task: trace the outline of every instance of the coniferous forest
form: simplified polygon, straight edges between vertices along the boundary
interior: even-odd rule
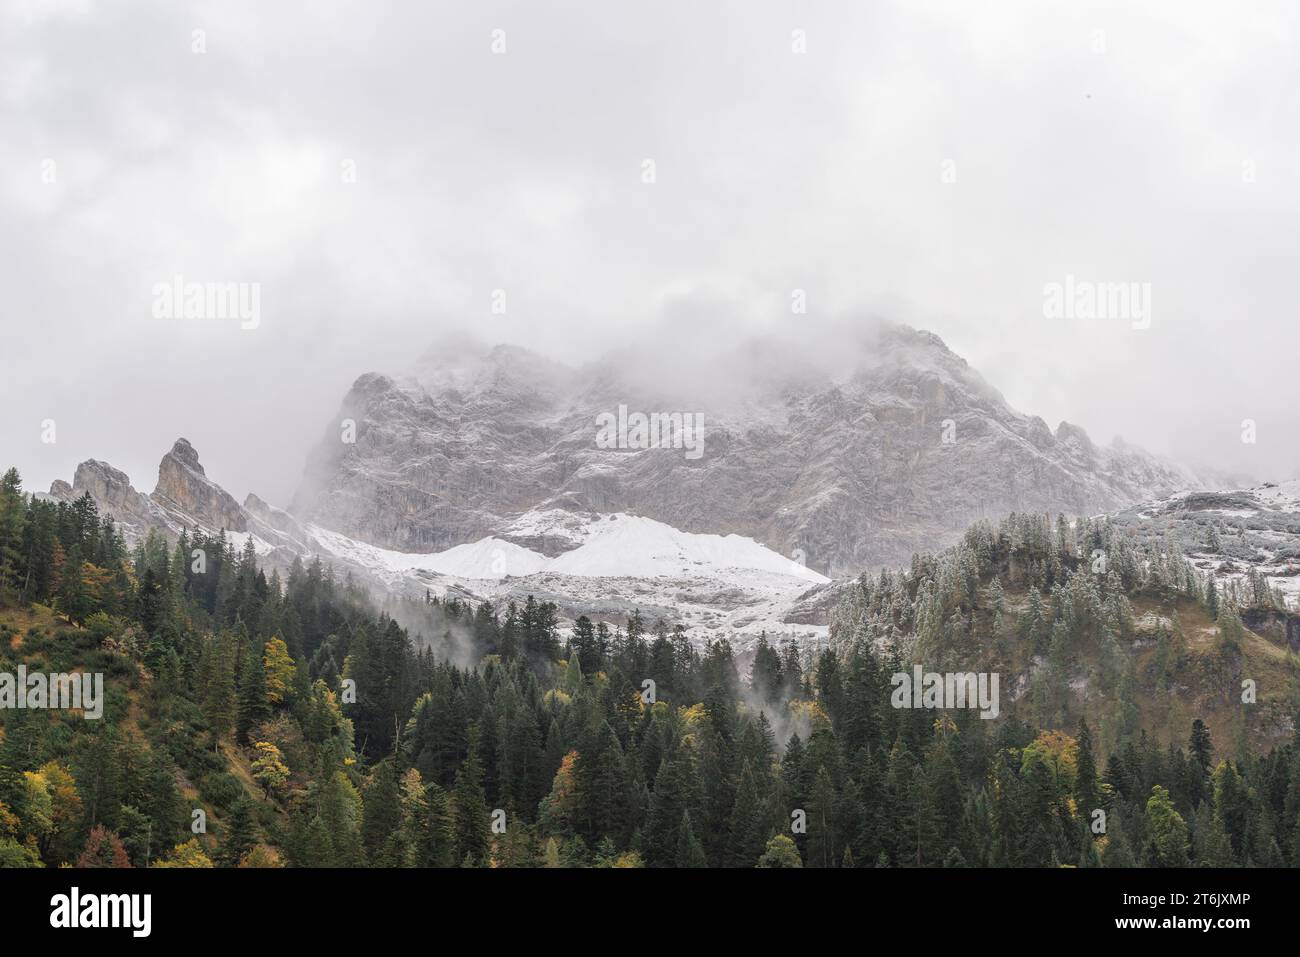
[[[556,605],[531,599],[502,607],[427,596],[379,604],[319,561],[295,562],[284,576],[219,537],[187,532],[171,543],[153,533],[132,548],[86,496],[69,504],[27,496],[12,468],[0,484],[0,672],[102,672],[106,702],[99,721],[69,710],[0,709],[0,867],[237,867],[860,868],[1293,866],[1300,863],[1300,748],[1294,718],[1296,655],[1268,644],[1243,623],[1279,602],[1260,581],[1223,586],[1200,576],[1170,545],[1133,543],[1105,522],[1020,515],[973,527],[955,549],[852,584],[842,598],[828,645],[810,649],[761,639],[743,655],[723,636],[696,645],[671,621],[577,622],[562,629]],[[894,708],[891,676],[913,668],[1001,671],[1008,679],[996,721],[970,709]],[[1259,683],[1258,699],[1238,704],[1244,680]],[[1212,702],[1204,714],[1183,711],[1188,700]]]

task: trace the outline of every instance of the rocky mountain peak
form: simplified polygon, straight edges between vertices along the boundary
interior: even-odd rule
[[[177,460],[184,466],[196,472],[200,475],[205,475],[204,470],[199,461],[198,453],[187,439],[182,437],[177,439],[168,455]]]
[[[1081,428],[1064,422],[1054,433],[1042,419],[1013,410],[998,391],[932,333],[882,322],[849,329],[832,343],[775,337],[742,341],[713,353],[655,342],[575,368],[513,346],[452,348],[423,355],[414,373],[392,380],[375,372],[356,381],[339,414],[356,419],[358,442],[341,444],[334,425],[311,456],[293,506],[294,514],[375,546],[410,551],[440,550],[495,534],[524,512],[547,509],[637,513],[691,533],[742,534],[788,556],[798,550],[814,569],[835,576],[907,561],[913,552],[938,549],[956,540],[972,521],[1022,509],[1092,515],[1194,486],[1196,478],[1133,447],[1098,449]],[[597,446],[595,418],[624,406],[635,413],[702,413],[706,425],[703,455],[688,460],[679,449]]]
[[[76,468],[72,485],[58,479],[51,484],[50,496],[64,501],[73,501],[88,493],[99,509],[109,515],[130,537],[140,534],[160,521],[159,511],[148,497],[134,488],[126,474],[105,462],[92,459],[83,462]]]
[[[1069,456],[1076,462],[1089,467],[1095,467],[1098,457],[1097,449],[1085,430],[1066,421],[1061,421],[1055,433],[1055,440],[1063,453]]]
[[[247,527],[246,514],[232,497],[219,486],[207,478],[198,457],[198,453],[187,439],[179,438],[160,462],[158,483],[150,498],[176,522],[186,527],[204,527],[215,530],[245,531]]]
[[[356,379],[350,391],[359,396],[380,396],[395,388],[395,384],[392,378],[384,374],[371,372],[363,374]]]
[[[134,490],[127,475],[107,463],[91,459],[80,464],[75,472],[73,486],[74,490],[91,491],[92,497],[110,504],[122,504],[129,496],[141,494]]]

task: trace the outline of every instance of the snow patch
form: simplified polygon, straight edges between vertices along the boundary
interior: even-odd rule
[[[828,583],[828,578],[744,536],[689,533],[648,518],[615,513],[587,526],[585,540],[580,547],[551,560],[547,570],[559,574],[586,577],[678,577],[725,570],[741,569],[782,574],[814,584]]]
[[[406,553],[373,546],[314,524],[305,527],[316,548],[366,573],[391,589],[466,594],[500,603],[533,594],[561,602],[570,613],[622,618],[638,607],[645,614],[683,624],[694,637],[728,634],[749,642],[765,630],[773,639],[781,635],[825,641],[827,626],[785,623],[787,613],[808,591],[829,583],[830,579],[744,536],[688,533],[652,519],[620,513],[579,515],[554,509],[525,513],[497,533],[524,538],[562,538],[575,547],[553,559],[495,535],[435,553]]]
[[[548,559],[535,552],[501,539],[490,537],[435,553],[410,553],[380,548],[350,538],[317,525],[307,525],[308,531],[325,550],[339,558],[362,567],[391,583],[409,574],[432,573],[469,580],[498,580],[511,576],[520,577],[534,574],[545,567]]]

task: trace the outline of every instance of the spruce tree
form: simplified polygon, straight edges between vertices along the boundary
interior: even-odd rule
[[[1080,718],[1077,735],[1077,748],[1075,786],[1074,793],[1078,812],[1089,820],[1093,811],[1101,807],[1101,794],[1097,779],[1097,770],[1092,748],[1091,734],[1086,723]]]
[[[697,837],[693,828],[689,811],[685,811],[679,827],[674,866],[680,868],[703,868],[708,866],[703,849]]]
[[[220,862],[229,867],[237,866],[245,854],[255,846],[260,839],[259,831],[254,815],[254,807],[252,801],[245,796],[235,802],[226,829],[226,834],[221,846],[218,858]]]
[[[240,674],[240,685],[238,694],[236,728],[237,738],[241,744],[249,744],[249,731],[270,717],[270,708],[267,695],[265,667],[256,642],[249,642]]]
[[[399,783],[391,760],[385,760],[375,767],[368,785],[363,793],[363,809],[361,829],[362,843],[371,866],[386,867],[400,866],[402,860],[394,855],[390,842],[392,837],[398,834],[403,822]]]
[[[490,837],[488,814],[482,782],[483,770],[477,755],[479,736],[476,726],[471,729],[469,737],[469,754],[456,772],[452,796],[455,859],[473,866],[485,866],[488,861]]]

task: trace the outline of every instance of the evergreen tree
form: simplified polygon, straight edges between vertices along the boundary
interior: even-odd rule
[[[678,838],[674,865],[679,868],[702,868],[707,866],[704,851],[694,832],[689,811],[685,811],[678,832]]]
[[[233,867],[238,865],[243,858],[260,840],[259,830],[255,819],[253,802],[245,797],[235,802],[227,826],[227,832],[222,843],[219,859],[225,866]]]
[[[236,734],[241,744],[249,743],[249,731],[271,716],[267,692],[265,668],[262,657],[255,643],[251,641],[240,672],[237,705]]]
[[[453,834],[456,859],[474,866],[484,866],[488,861],[490,839],[488,813],[482,782],[482,768],[477,756],[479,735],[476,727],[470,730],[469,754],[456,773],[451,800],[453,811]]]
[[[362,842],[369,862],[373,866],[395,867],[403,863],[399,849],[392,844],[392,839],[399,834],[403,821],[399,783],[391,760],[386,760],[377,765],[363,794],[363,813],[361,829]]]
[[[1148,840],[1147,851],[1152,866],[1165,867],[1177,867],[1186,866],[1188,862],[1189,838],[1187,825],[1174,807],[1165,788],[1155,785],[1146,806]]]

